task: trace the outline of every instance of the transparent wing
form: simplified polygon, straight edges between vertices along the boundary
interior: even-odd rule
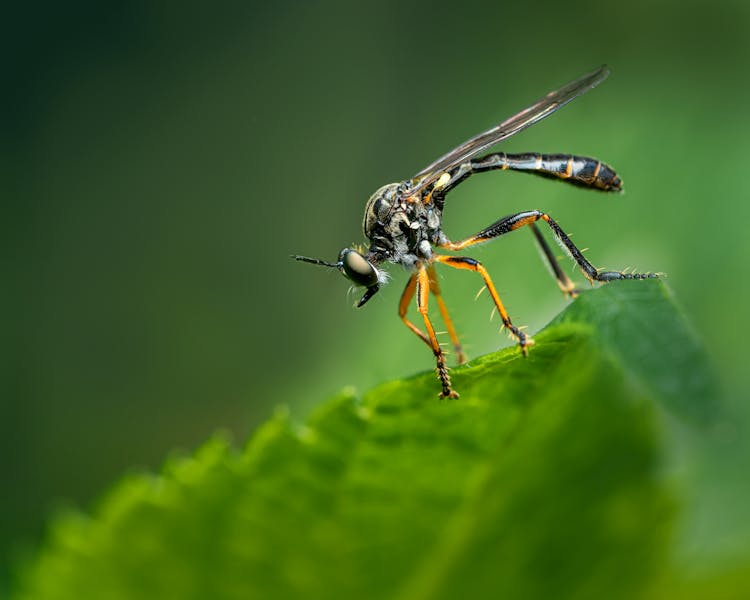
[[[575,98],[591,89],[603,81],[610,73],[605,64],[597,69],[571,82],[559,89],[551,92],[527,108],[488,130],[475,136],[436,160],[413,177],[414,185],[408,192],[412,194],[417,193],[433,183],[445,172],[455,167],[481,152],[512,136],[548,116]]]

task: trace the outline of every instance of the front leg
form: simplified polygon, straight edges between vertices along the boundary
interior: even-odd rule
[[[430,280],[430,285],[431,291],[435,297],[440,311],[447,329],[456,353],[458,365],[460,365],[466,362],[466,357],[464,353],[456,331],[442,296],[439,283],[437,278],[437,274],[433,266],[429,266],[427,270]]]
[[[445,359],[445,355],[439,343],[433,326],[428,315],[428,300],[430,289],[430,279],[427,269],[424,265],[420,265],[418,269],[417,278],[417,291],[416,289],[418,311],[422,315],[428,335],[430,344],[436,359],[437,374],[442,386],[441,398],[446,398],[456,399],[460,395],[452,389],[451,382]]]
[[[427,315],[428,297],[431,285],[430,272],[424,266],[420,266],[419,270],[410,277],[400,299],[399,306],[399,316],[404,324],[432,349],[437,361],[437,371],[442,387],[441,398],[457,398],[460,396],[452,389],[450,379],[445,361],[445,356],[439,344],[433,327]],[[429,335],[424,333],[407,318],[408,306],[416,292],[417,298],[417,306],[424,319]]]

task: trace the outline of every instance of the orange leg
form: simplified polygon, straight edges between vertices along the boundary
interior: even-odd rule
[[[457,257],[436,255],[433,260],[455,268],[471,270],[479,273],[483,278],[486,286],[493,300],[504,325],[518,342],[522,352],[525,356],[528,351],[528,347],[533,345],[533,340],[527,336],[524,332],[516,327],[512,322],[487,271],[480,262],[468,257]]]
[[[436,360],[437,373],[442,386],[441,398],[450,398],[454,399],[460,396],[452,389],[444,354],[436,336],[434,328],[428,316],[428,300],[430,289],[429,275],[425,266],[419,265],[417,275],[417,287],[416,291],[418,311],[422,315],[429,338],[429,342],[435,356]]]
[[[439,344],[433,327],[427,313],[428,307],[428,297],[432,284],[430,276],[424,266],[421,266],[418,272],[411,276],[402,294],[399,304],[399,316],[406,326],[432,349],[437,361],[437,371],[442,387],[441,398],[459,398],[458,394],[452,389],[450,379],[445,361],[445,356]],[[417,303],[418,309],[424,320],[429,335],[426,334],[406,318],[409,304],[416,293],[417,295]],[[448,329],[453,331],[452,336],[456,336],[446,312],[443,315],[450,324]],[[441,303],[440,295],[437,302]]]
[[[402,294],[399,304],[399,316],[406,326],[431,348],[432,348],[431,342],[427,335],[406,318],[409,304],[414,296],[416,290],[418,274],[414,273],[410,278]]]
[[[466,358],[464,354],[451,318],[450,317],[442,297],[437,275],[433,266],[429,266],[427,269],[429,277],[430,289],[435,297],[444,322],[447,328],[457,356],[458,363],[462,364],[466,362]]]

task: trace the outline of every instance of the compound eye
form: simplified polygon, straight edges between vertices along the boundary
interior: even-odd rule
[[[374,266],[359,253],[351,249],[344,249],[340,254],[339,259],[343,273],[352,281],[357,284],[366,287],[372,287],[378,283],[378,275]]]

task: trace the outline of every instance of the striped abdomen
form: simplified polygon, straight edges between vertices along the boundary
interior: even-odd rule
[[[474,172],[498,169],[530,172],[541,176],[558,178],[575,185],[595,188],[606,191],[620,191],[622,187],[622,181],[612,168],[597,159],[586,157],[563,154],[549,154],[529,153],[517,154],[493,153],[460,166],[456,174],[456,179],[460,179]]]

